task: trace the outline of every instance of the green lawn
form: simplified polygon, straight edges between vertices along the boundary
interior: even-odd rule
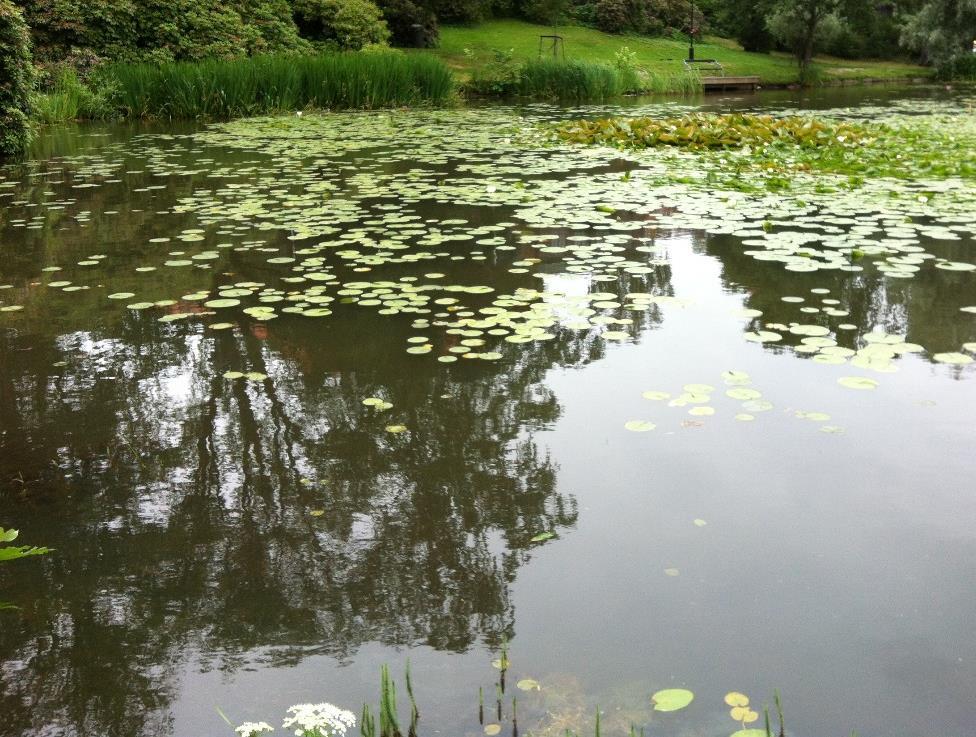
[[[516,60],[534,58],[538,55],[539,35],[553,33],[552,28],[514,20],[493,20],[474,26],[442,26],[439,49],[433,50],[465,79],[475,65],[491,57],[493,49],[514,50]],[[611,63],[618,48],[626,46],[636,53],[639,65],[653,72],[674,72],[683,70],[681,60],[687,56],[688,42],[659,38],[611,35],[593,29],[575,26],[560,26],[558,32],[564,39],[566,58]],[[696,44],[696,58],[715,58],[723,64],[727,75],[758,75],[766,84],[783,84],[797,81],[797,67],[787,54],[757,54],[742,51],[734,41],[709,36],[704,43]],[[816,60],[824,79],[892,79],[930,76],[930,69],[898,62],[850,60],[822,57]],[[474,59],[465,55],[465,48],[474,53]]]

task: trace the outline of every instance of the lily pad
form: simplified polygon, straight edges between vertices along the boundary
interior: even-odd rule
[[[655,711],[668,712],[676,711],[685,708],[692,702],[694,695],[691,691],[684,689],[665,689],[655,693],[650,697]]]
[[[624,424],[625,429],[632,432],[647,432],[655,429],[656,425],[648,421],[640,420],[630,420]]]
[[[842,377],[837,380],[837,383],[846,388],[858,390],[873,390],[880,384],[876,380],[865,377]]]

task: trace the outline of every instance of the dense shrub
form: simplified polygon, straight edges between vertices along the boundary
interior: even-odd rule
[[[43,61],[64,59],[77,50],[87,50],[112,60],[133,60],[146,59],[156,61],[238,56],[270,52],[308,49],[308,45],[299,38],[288,0],[15,0],[22,6],[33,37],[38,57]]]
[[[29,120],[34,73],[31,50],[29,31],[20,11],[7,0],[0,0],[0,156],[22,152],[30,142],[31,129]]]
[[[940,79],[948,81],[953,80],[965,80],[976,81],[976,54],[971,54],[967,55],[960,55],[949,61],[943,63],[938,69],[938,75]]]
[[[439,37],[437,19],[429,8],[412,0],[380,0],[378,6],[387,24],[391,35],[390,40],[393,46],[419,48],[432,48],[437,46]]]
[[[492,8],[489,0],[427,0],[428,6],[435,14],[439,22],[450,23],[472,23],[490,17]]]
[[[595,7],[596,24],[599,29],[608,33],[622,33],[631,29],[632,23],[628,6],[628,0],[598,0]]]
[[[295,0],[294,5],[295,20],[302,36],[313,41],[327,42],[343,50],[358,50],[371,44],[385,44],[389,38],[390,32],[378,7],[369,0]]]

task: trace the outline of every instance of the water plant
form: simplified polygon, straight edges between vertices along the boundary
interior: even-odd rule
[[[380,51],[323,54],[310,56],[272,55],[238,59],[160,64],[113,64],[102,70],[102,78],[116,84],[120,109],[128,116],[176,119],[199,118],[224,118],[316,108],[329,109],[371,109],[394,106],[451,103],[455,93],[455,82],[450,70],[438,59],[429,55]]]
[[[778,118],[770,115],[697,113],[674,118],[617,118],[573,121],[557,127],[557,135],[565,141],[636,149],[671,146],[697,150],[748,146],[762,146],[782,142],[809,148],[833,147],[837,146],[848,148],[873,142],[880,133],[860,124],[845,121],[835,122],[808,117],[792,116]]]
[[[7,544],[17,540],[20,531],[12,529],[5,529],[0,526],[0,562],[12,561],[27,557],[46,554],[51,550],[45,547],[29,546],[11,546]],[[16,608],[9,604],[0,600],[0,610]]]
[[[92,120],[109,118],[115,115],[117,111],[114,101],[116,91],[110,79],[102,79],[96,89],[83,84],[74,69],[66,68],[58,73],[45,91],[36,95],[34,99],[34,116],[40,122],[46,124],[63,123],[80,119]]]

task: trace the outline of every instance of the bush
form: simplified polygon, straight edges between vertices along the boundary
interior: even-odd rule
[[[595,10],[596,22],[598,29],[608,33],[618,34],[631,30],[632,26],[627,0],[598,0]]]
[[[75,50],[89,51],[112,60],[121,61],[145,60],[158,61],[241,56],[272,52],[309,50],[308,44],[300,39],[288,0],[17,0],[22,5],[33,38],[38,58],[44,61],[62,61]]]
[[[944,63],[938,67],[938,78],[945,81],[958,80],[976,80],[976,54],[969,54],[967,55],[961,55],[949,61]]]
[[[440,22],[449,23],[472,23],[480,21],[491,15],[491,9],[490,0],[430,0],[429,6]]]
[[[477,94],[486,95],[511,95],[517,92],[520,79],[520,66],[514,59],[514,49],[505,50],[492,49],[492,60],[475,64],[472,78],[468,84],[468,88]],[[465,56],[472,60],[474,56],[470,50],[465,49]]]
[[[20,11],[7,0],[0,0],[0,156],[24,152],[31,139],[31,128],[29,118],[31,111],[31,98],[35,77],[31,51],[29,30]]]
[[[342,50],[357,50],[372,44],[385,44],[391,35],[378,7],[369,0],[295,0],[294,5],[295,20],[302,37],[315,41],[327,42]]]
[[[378,6],[389,29],[391,36],[390,40],[394,46],[416,48],[432,48],[437,46],[439,38],[437,19],[433,13],[426,7],[409,0],[380,0]]]
[[[61,67],[40,95],[34,98],[34,116],[39,122],[50,124],[67,122],[80,119],[104,119],[112,117],[116,111],[114,103],[115,89],[110,82],[103,80],[92,86],[86,85],[71,66]]]

